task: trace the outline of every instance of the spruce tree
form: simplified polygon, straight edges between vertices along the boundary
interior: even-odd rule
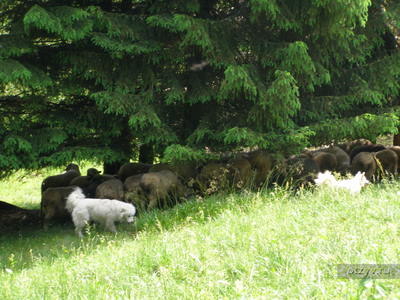
[[[140,158],[149,162],[155,154],[167,160],[205,159],[209,154],[257,147],[286,154],[293,153],[306,146],[359,137],[374,139],[380,134],[396,133],[399,125],[398,113],[400,65],[397,35],[400,27],[400,6],[397,1],[341,0],[333,1],[203,0],[169,1],[153,0],[63,1],[59,0],[25,1],[4,0],[0,5],[0,107],[2,121],[0,125],[0,169],[4,174],[20,168],[36,168],[46,165],[62,165],[73,160],[93,159],[110,163]]]

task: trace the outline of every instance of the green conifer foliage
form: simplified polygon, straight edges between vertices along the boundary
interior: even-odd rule
[[[46,165],[62,165],[74,160],[93,159],[110,162],[136,158],[141,145],[152,145],[156,153],[168,160],[200,160],[215,152],[242,149],[246,147],[259,147],[288,154],[310,145],[361,137],[372,138],[385,133],[396,133],[399,126],[400,56],[399,48],[400,4],[393,0],[280,1],[270,0],[172,0],[168,1],[120,0],[96,0],[74,1],[50,0],[21,1],[3,0],[0,5],[0,171],[4,174],[20,168],[36,168]]]

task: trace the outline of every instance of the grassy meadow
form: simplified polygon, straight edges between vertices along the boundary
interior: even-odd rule
[[[279,188],[254,192],[243,191],[236,194],[221,194],[202,199],[193,200],[164,211],[155,211],[139,216],[134,225],[120,224],[116,234],[105,232],[100,228],[90,227],[82,240],[75,236],[72,225],[55,225],[47,231],[29,228],[20,232],[2,233],[0,237],[0,299],[228,299],[376,299],[400,299],[400,279],[361,280],[337,279],[336,264],[345,263],[400,263],[400,239],[399,228],[400,212],[399,181],[369,186],[358,195],[328,189],[302,190],[294,194]],[[38,208],[40,200],[40,183],[44,176],[59,172],[55,169],[24,176],[20,173],[0,182],[0,199],[27,208]]]

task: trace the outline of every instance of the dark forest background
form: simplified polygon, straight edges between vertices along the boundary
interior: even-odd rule
[[[399,125],[400,56],[398,35],[400,31],[400,1],[381,0],[291,1],[239,0],[148,0],[66,1],[56,0],[28,1],[2,0],[0,6],[0,170],[3,176],[21,168],[34,169],[50,165],[61,166],[70,162],[90,159],[105,164],[109,170],[128,160],[151,162],[157,157],[165,161],[203,159],[212,153],[258,148],[287,155],[309,146],[360,138],[376,139],[381,134],[397,134]]]

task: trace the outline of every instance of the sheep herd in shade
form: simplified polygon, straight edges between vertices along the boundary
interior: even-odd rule
[[[78,165],[72,164],[68,165],[64,173],[45,178],[42,183],[41,215],[45,226],[50,222],[70,219],[70,215],[66,209],[66,199],[79,186],[86,198],[113,199],[131,203],[136,207],[138,212],[170,206],[196,195],[207,195],[228,187],[237,189],[248,188],[258,188],[270,184],[284,185],[289,183],[295,186],[313,184],[318,173],[328,171],[339,173],[343,175],[350,173],[354,175],[358,172],[364,172],[366,179],[372,182],[379,180],[386,174],[397,175],[400,161],[400,147],[394,146],[390,147],[374,144],[364,138],[353,141],[313,150],[307,150],[300,154],[284,159],[280,159],[264,150],[237,153],[226,158],[202,164],[194,162],[171,165],[167,164],[157,164],[127,163],[121,166],[117,174],[106,175],[93,168],[88,169],[86,175],[82,176]]]

